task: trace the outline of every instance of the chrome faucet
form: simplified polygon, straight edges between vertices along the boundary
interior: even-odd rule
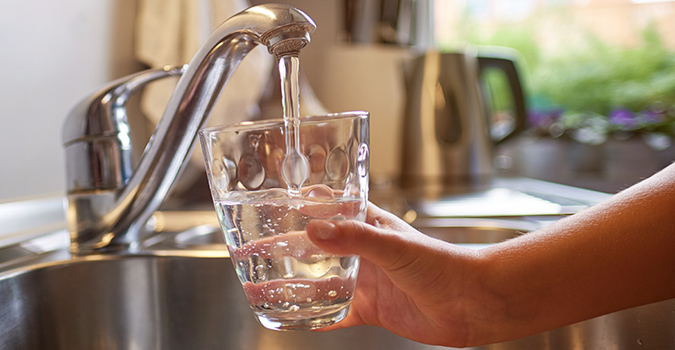
[[[79,254],[138,251],[148,220],[168,195],[173,184],[189,157],[199,128],[204,125],[222,89],[237,66],[250,51],[259,44],[267,46],[269,53],[278,58],[296,55],[310,40],[309,36],[316,27],[312,19],[299,10],[287,5],[268,4],[249,8],[229,18],[218,27],[186,67],[146,71],[114,82],[82,101],[71,110],[63,128],[63,141],[66,153],[68,209],[67,215],[71,241],[71,253]],[[145,84],[158,79],[182,75],[162,117],[135,170],[130,167],[128,127],[124,105],[129,96]]]

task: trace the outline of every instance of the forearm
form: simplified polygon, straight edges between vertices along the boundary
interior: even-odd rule
[[[484,286],[504,302],[504,316],[485,330],[487,336],[497,336],[502,333],[510,336],[531,334],[630,307],[675,297],[675,206],[675,166],[671,165],[660,173],[596,206],[539,231],[482,251],[485,282]]]
[[[625,308],[675,297],[675,190],[675,164],[660,173],[601,204],[533,233],[477,251],[433,239],[418,232],[390,214],[371,205],[366,224],[346,220],[309,222],[307,233],[312,242],[322,249],[339,255],[358,254],[363,260],[350,316],[332,328],[369,324],[384,327],[395,333],[421,342],[451,346],[471,346],[515,339]]]

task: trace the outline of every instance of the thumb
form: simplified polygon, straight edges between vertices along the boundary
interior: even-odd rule
[[[328,221],[324,220],[312,220],[307,227],[307,233],[311,241],[320,248],[332,254],[345,255],[358,255],[386,269],[393,269],[410,264],[416,257],[416,234],[409,232],[397,232],[378,228],[362,222],[347,220]]]

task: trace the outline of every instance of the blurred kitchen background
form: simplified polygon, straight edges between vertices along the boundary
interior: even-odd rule
[[[675,1],[669,0],[415,0],[285,0],[306,12],[319,25],[310,45],[301,52],[301,71],[311,89],[304,96],[303,105],[334,111],[361,109],[371,111],[371,172],[374,186],[394,184],[400,171],[400,146],[405,88],[401,63],[423,50],[434,48],[450,51],[459,50],[469,45],[509,47],[518,51],[518,66],[528,105],[528,129],[519,136],[499,145],[494,156],[498,176],[523,176],[613,193],[623,189],[675,161]],[[150,66],[186,63],[213,27],[237,10],[264,1],[156,0],[27,0],[4,2],[0,17],[0,178],[0,200],[65,192],[65,178],[61,128],[68,111],[76,102],[106,82]],[[229,98],[247,104],[240,114],[257,115],[279,100],[265,97],[271,93],[264,88],[271,77],[271,64],[262,58],[242,73],[255,93]],[[498,86],[504,82],[498,75],[484,77],[492,82],[491,106],[494,123],[511,120],[514,107]],[[140,124],[153,124],[151,116]]]

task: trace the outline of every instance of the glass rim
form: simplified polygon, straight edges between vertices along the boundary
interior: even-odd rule
[[[207,127],[204,127],[199,130],[200,135],[210,134],[224,132],[260,130],[261,129],[267,129],[273,127],[284,126],[285,120],[281,118],[275,119],[267,119],[251,121],[245,121],[232,124]],[[359,118],[364,119],[369,117],[369,112],[363,111],[347,111],[349,112],[331,113],[320,115],[304,116],[300,118],[301,124],[314,124],[330,120],[353,119]]]

